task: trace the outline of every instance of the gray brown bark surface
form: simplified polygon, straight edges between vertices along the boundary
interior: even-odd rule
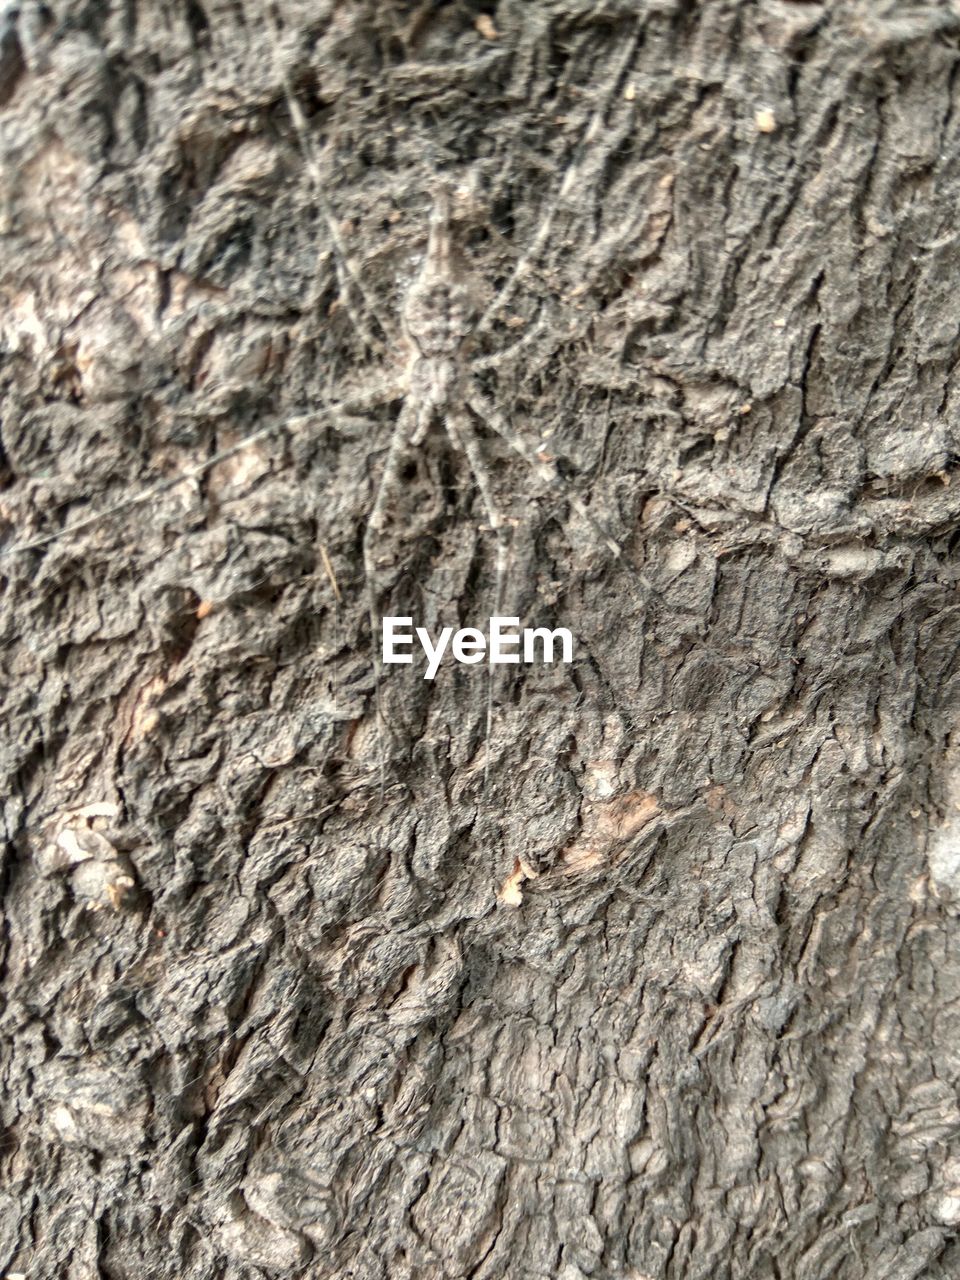
[[[960,1274],[960,1052],[957,470],[960,9],[954,4],[521,0],[454,4],[62,3],[8,10],[0,40],[0,443],[4,825],[0,1087],[0,1271],[71,1280],[238,1280],[263,1276],[604,1280],[947,1280]],[[362,540],[405,391],[391,390],[408,357],[400,320],[441,180],[449,183],[463,276],[490,322],[464,353],[466,382],[563,475],[552,483],[479,419],[475,434],[511,534],[499,603],[494,540],[471,466],[436,422],[391,497],[374,582],[364,582]],[[381,613],[480,627],[495,609],[575,633],[574,664],[494,669],[491,739],[484,667],[386,668],[378,733],[366,590]]]

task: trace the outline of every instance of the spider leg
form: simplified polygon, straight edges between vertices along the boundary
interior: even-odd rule
[[[401,381],[395,378],[379,380],[371,386],[355,394],[348,394],[335,404],[335,408],[341,412],[352,414],[362,413],[374,408],[381,407],[400,399],[405,393],[406,389]]]
[[[397,491],[401,466],[428,412],[423,405],[408,398],[404,403],[393,431],[387,456],[377,487],[373,506],[364,531],[363,544],[363,560],[375,685],[375,707],[381,795],[383,793],[385,769],[384,744],[385,723],[383,713],[381,691],[382,678],[381,659],[377,641],[378,631],[376,611],[377,605],[376,575],[377,569],[375,550],[386,522],[386,511],[389,498]]]
[[[497,565],[498,581],[498,605],[500,598],[500,576],[506,565],[506,547],[508,540],[508,530],[506,522],[501,514],[493,493],[489,470],[477,441],[472,424],[462,408],[449,408],[443,423],[453,444],[466,455],[480,494],[489,522],[497,537],[498,543]]]
[[[587,509],[579,495],[561,474],[554,460],[526,444],[511,428],[503,416],[490,401],[478,393],[473,393],[468,399],[468,405],[481,421],[495,432],[516,452],[525,459],[539,477],[562,490],[571,506],[602,540],[610,552],[620,561],[623,549]]]
[[[472,423],[462,407],[449,407],[443,423],[453,444],[466,455],[490,523],[497,539],[495,599],[494,616],[500,616],[503,606],[504,592],[509,553],[509,529],[500,511],[493,493],[489,470],[478,443]],[[493,718],[493,671],[491,662],[488,667],[484,770],[484,789],[486,790],[489,772],[490,742]]]
[[[472,369],[482,372],[488,369],[495,369],[521,353],[536,339],[543,334],[546,328],[546,321],[541,313],[527,331],[515,342],[497,352],[490,355],[474,357],[470,362]]]
[[[274,69],[279,78],[289,114],[312,185],[315,202],[324,220],[333,248],[333,255],[341,300],[357,333],[372,350],[383,351],[384,343],[353,305],[351,291],[356,290],[367,314],[376,318],[376,307],[368,295],[345,243],[336,217],[324,193],[324,181],[306,119],[294,92],[287,68],[282,62],[279,42],[280,26],[277,16],[277,6],[265,0],[257,0],[257,6],[261,11]]]
[[[376,538],[382,531],[386,523],[386,507],[392,492],[397,489],[401,465],[416,435],[421,429],[424,416],[424,407],[408,399],[404,403],[393,431],[387,457],[377,487],[373,506],[366,527],[364,539],[364,553],[365,567],[371,570],[375,567],[373,559],[373,550]]]
[[[39,549],[85,529],[93,527],[120,513],[136,508],[190,480],[199,479],[215,466],[281,430],[294,431],[311,422],[311,415],[303,414],[272,422],[230,445],[215,452],[198,464],[184,469],[174,476],[152,483],[138,493],[78,519],[60,530],[28,540],[0,550],[0,559],[17,553]]]
[[[411,438],[411,445],[417,449],[423,444],[427,436],[433,416],[438,411],[435,403],[426,403],[420,413]]]
[[[628,73],[636,53],[638,37],[634,35],[625,45],[624,52],[607,84],[606,89],[584,132],[580,146],[580,158],[574,160],[567,169],[554,196],[544,214],[534,237],[516,263],[512,272],[497,295],[492,300],[477,323],[476,331],[479,335],[488,330],[493,320],[504,308],[529,270],[537,260],[550,238],[556,216],[562,205],[576,189],[587,186],[584,172],[592,144],[604,134],[606,113],[619,92],[624,76]],[[608,148],[600,158],[610,155]]]

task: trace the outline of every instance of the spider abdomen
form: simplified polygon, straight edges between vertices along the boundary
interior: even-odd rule
[[[428,358],[456,354],[471,328],[473,315],[466,289],[458,283],[436,280],[419,283],[410,293],[405,310],[404,321],[407,333],[421,356]]]

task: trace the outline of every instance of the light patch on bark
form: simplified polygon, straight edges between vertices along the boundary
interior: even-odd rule
[[[944,779],[948,810],[940,827],[931,833],[928,851],[930,874],[936,889],[948,896],[960,896],[960,746],[952,744],[946,753]]]

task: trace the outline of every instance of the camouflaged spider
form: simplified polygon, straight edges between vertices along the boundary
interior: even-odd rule
[[[507,524],[494,496],[489,470],[478,440],[474,420],[493,431],[530,464],[541,479],[561,487],[570,504],[599,533],[614,556],[622,554],[619,545],[597,525],[580,498],[561,478],[555,460],[544,451],[544,445],[534,449],[516,435],[476,381],[474,373],[500,364],[528,342],[530,334],[495,356],[467,357],[464,351],[469,338],[481,336],[508,292],[505,288],[478,322],[468,284],[457,269],[450,234],[450,188],[442,183],[435,199],[424,262],[403,303],[402,325],[412,351],[404,384],[403,403],[394,430],[364,538],[364,566],[370,583],[376,570],[374,555],[376,542],[385,525],[387,503],[398,482],[405,454],[423,444],[433,422],[441,421],[453,448],[467,458],[490,525],[498,539],[497,563],[498,597],[507,554]]]
[[[402,324],[411,352],[403,387],[403,398],[364,537],[364,566],[369,584],[374,581],[376,569],[375,553],[377,541],[385,526],[388,501],[397,487],[405,455],[422,445],[433,423],[440,421],[455,451],[466,456],[491,528],[497,536],[497,571],[499,599],[508,550],[507,524],[494,495],[489,469],[477,436],[475,421],[494,431],[535,469],[541,478],[554,483],[560,481],[555,462],[545,452],[533,450],[515,434],[476,381],[475,372],[499,364],[527,342],[526,337],[499,355],[470,358],[464,352],[469,339],[483,333],[483,320],[477,324],[471,291],[457,267],[450,236],[450,189],[442,184],[436,197],[422,266],[406,297],[402,312]],[[576,509],[593,524],[578,495],[567,490],[567,496]],[[618,557],[621,550],[612,539],[604,538],[609,548]]]

